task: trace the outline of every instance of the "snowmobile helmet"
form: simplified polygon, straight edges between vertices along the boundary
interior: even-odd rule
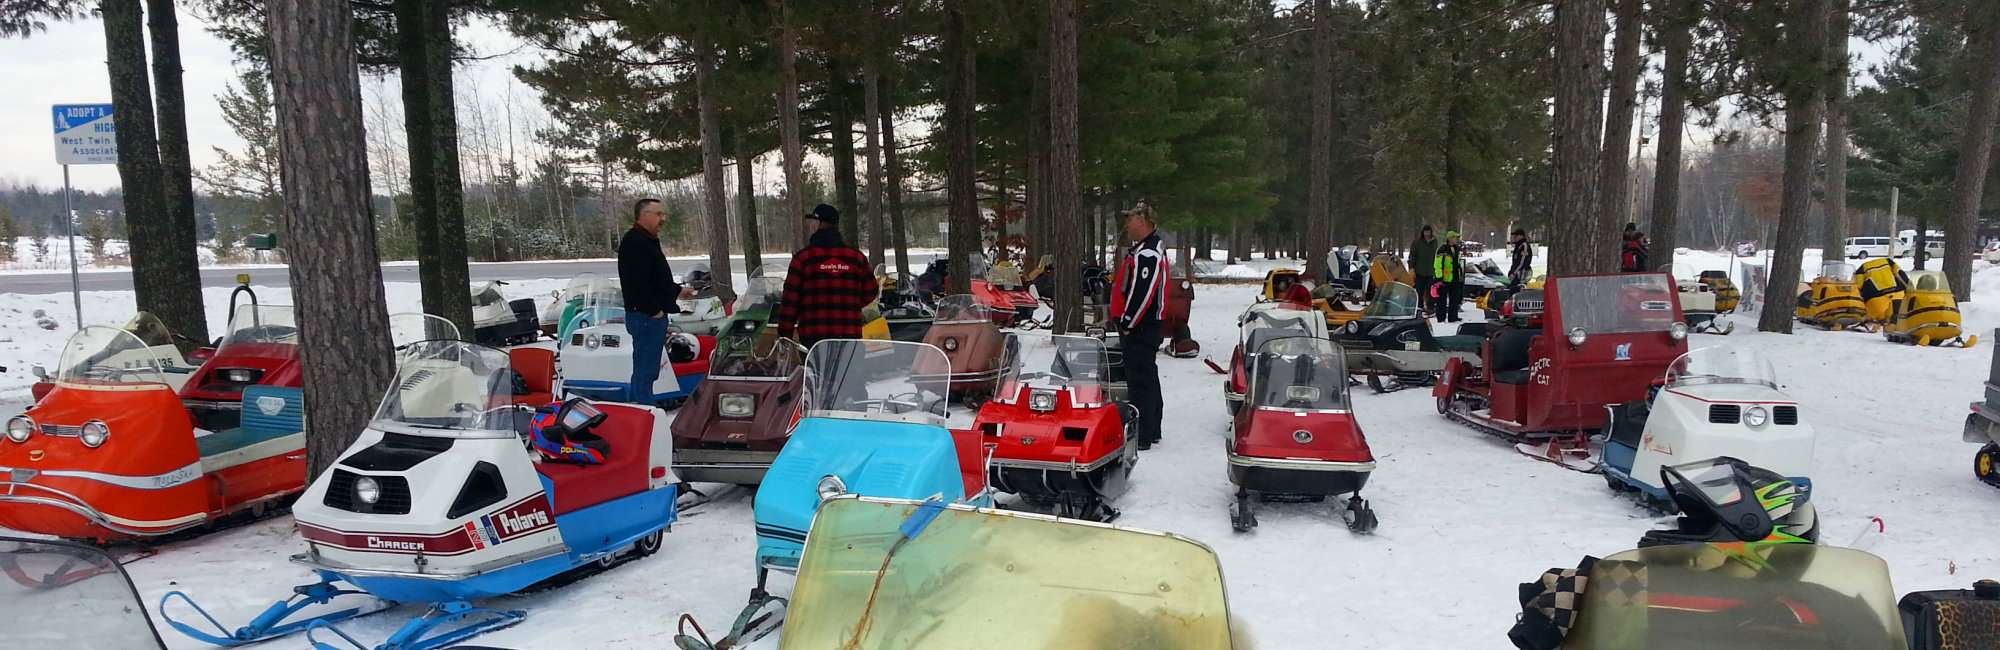
[[[567,401],[551,403],[537,408],[531,421],[531,444],[543,461],[585,465],[601,465],[611,451],[609,443],[588,430],[605,420],[607,415],[580,398],[573,398]]]
[[[699,340],[694,336],[680,331],[669,336],[666,343],[666,355],[671,363],[684,363],[694,361],[699,357],[700,345]]]
[[[1810,502],[1810,486],[1727,456],[1662,468],[1661,477],[1681,515],[1675,529],[1647,531],[1640,543],[1640,547],[1692,543],[1709,543],[1752,564],[1761,565],[1761,556],[1755,553],[1758,547],[1788,543],[1816,543],[1818,535],[1816,512]]]

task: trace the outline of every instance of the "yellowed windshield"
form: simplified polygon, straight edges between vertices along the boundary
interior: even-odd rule
[[[822,504],[809,536],[782,637],[782,650],[878,650],[916,648],[1004,648],[1030,650],[1225,650],[1233,647],[1219,562],[1212,550],[1190,540],[1165,534],[963,507],[949,508],[891,555],[901,527],[918,508],[916,502],[845,498]]]
[[[1567,650],[1901,650],[1907,647],[1895,608],[1895,598],[1883,560],[1864,552],[1828,546],[1785,544],[1728,550],[1719,545],[1697,544],[1630,550],[1599,561],[1591,572],[1580,619],[1563,646]]]

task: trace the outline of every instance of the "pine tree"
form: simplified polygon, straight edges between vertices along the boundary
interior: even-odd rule
[[[13,218],[10,212],[4,206],[0,206],[0,262],[12,263],[16,261],[16,250],[17,238],[23,234],[20,227]]]

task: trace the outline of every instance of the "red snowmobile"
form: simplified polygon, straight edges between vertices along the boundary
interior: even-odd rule
[[[1005,335],[996,324],[992,310],[974,296],[962,294],[943,298],[938,302],[933,323],[922,341],[945,352],[942,360],[949,360],[949,368],[916,368],[922,374],[946,374],[949,378],[949,391],[952,398],[974,406],[992,395],[997,377],[1005,366],[1003,356]],[[922,357],[920,361],[937,357]]]
[[[1266,340],[1247,356],[1248,389],[1243,406],[1234,416],[1227,454],[1229,478],[1238,488],[1230,516],[1235,532],[1246,532],[1257,525],[1253,504],[1255,500],[1316,502],[1347,494],[1341,513],[1351,532],[1372,533],[1378,522],[1374,512],[1359,494],[1376,465],[1362,430],[1351,414],[1344,355],[1339,346],[1321,337],[1287,336]]]
[[[1128,405],[1109,399],[1107,350],[1101,341],[1087,336],[1010,336],[1007,353],[1010,362],[1000,378],[996,395],[979,409],[974,426],[991,450],[990,483],[999,491],[1015,494],[1036,509],[1052,509],[1058,516],[1108,522],[1120,514],[1108,504],[1123,493],[1137,457],[1136,439],[1127,435]]]

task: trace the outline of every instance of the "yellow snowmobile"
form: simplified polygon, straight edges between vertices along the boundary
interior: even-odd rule
[[[1372,299],[1377,288],[1393,283],[1414,286],[1414,275],[1399,255],[1384,252],[1371,256],[1367,297]]]
[[[1894,315],[1896,302],[1904,297],[1908,288],[1906,274],[1889,258],[1876,258],[1862,262],[1856,271],[1855,276],[1860,295],[1865,304],[1866,321],[1871,328],[1880,327],[1887,324]]]
[[[1326,283],[1310,290],[1311,307],[1323,315],[1330,331],[1360,317],[1361,309],[1349,306],[1349,299],[1358,301],[1358,297],[1352,295],[1352,290],[1333,283]],[[1268,272],[1264,283],[1261,302],[1281,302],[1294,301],[1290,295],[1293,287],[1298,285],[1304,276],[1297,269],[1277,268]]]
[[[1713,270],[1701,271],[1697,279],[1700,283],[1708,285],[1712,288],[1715,295],[1716,305],[1716,311],[1722,314],[1733,313],[1741,299],[1741,293],[1725,271]]]
[[[1844,263],[1830,262],[1823,265],[1821,274],[1808,284],[1801,285],[1795,309],[1795,316],[1799,321],[1829,330],[1859,329],[1868,314],[1849,266]]]
[[[1952,347],[1974,347],[1978,336],[1963,337],[1959,308],[1943,271],[1927,270],[1908,273],[1903,283],[1908,288],[1900,299],[1894,301],[1889,319],[1884,323],[1883,332],[1886,338],[1893,342]]]

